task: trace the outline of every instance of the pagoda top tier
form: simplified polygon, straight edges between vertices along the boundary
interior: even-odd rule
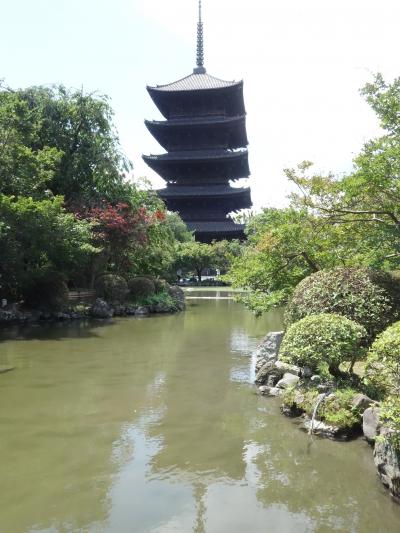
[[[237,81],[226,81],[210,75],[205,72],[203,73],[193,73],[177,81],[165,85],[149,86],[146,88],[150,91],[173,92],[194,91],[205,90],[224,89],[232,87],[243,87],[243,81],[235,82]]]
[[[167,119],[175,119],[197,117],[233,117],[246,115],[243,94],[243,81],[237,82],[224,81],[204,73],[195,73],[175,82],[165,85],[153,87],[148,86],[147,89],[153,101],[163,116]]]

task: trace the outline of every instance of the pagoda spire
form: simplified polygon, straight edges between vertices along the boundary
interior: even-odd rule
[[[202,74],[206,73],[206,69],[204,67],[204,37],[202,15],[202,2],[203,1],[199,0],[199,19],[197,25],[197,42],[196,67],[193,72],[196,74]]]

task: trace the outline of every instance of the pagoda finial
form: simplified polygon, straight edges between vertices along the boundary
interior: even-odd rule
[[[206,72],[206,70],[204,67],[204,35],[203,31],[202,10],[202,2],[203,1],[199,0],[199,18],[197,26],[197,44],[196,67],[193,72],[196,74],[202,74]]]

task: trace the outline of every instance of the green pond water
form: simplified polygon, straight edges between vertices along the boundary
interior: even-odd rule
[[[267,331],[281,328],[282,313],[276,312],[257,320],[240,305],[229,299],[209,299],[210,291],[189,293],[188,311],[179,315],[118,319],[109,323],[93,322],[12,328],[0,331],[0,366],[10,366],[16,369],[0,375],[0,533],[41,532],[229,532],[336,532],[400,532],[400,507],[392,502],[377,478],[370,448],[360,439],[346,444],[312,438],[300,431],[296,423],[279,414],[279,401],[256,396],[252,350]],[[220,298],[230,295],[222,290]]]

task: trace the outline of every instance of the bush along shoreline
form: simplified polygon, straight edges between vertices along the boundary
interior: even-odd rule
[[[0,326],[32,323],[44,321],[60,321],[77,320],[90,318],[99,319],[108,319],[113,317],[134,316],[147,316],[153,314],[163,314],[180,312],[186,310],[184,291],[179,287],[168,283],[164,280],[142,277],[134,278],[128,282],[120,276],[112,274],[104,274],[97,279],[95,285],[96,298],[91,304],[83,303],[72,305],[68,302],[68,291],[65,284],[61,283],[43,286],[41,292],[35,296],[35,304],[24,302],[7,305],[0,309]]]
[[[256,352],[256,382],[260,395],[278,397],[282,400],[281,411],[286,416],[299,419],[301,430],[323,437],[342,441],[362,437],[373,447],[374,460],[380,480],[388,488],[393,499],[400,504],[400,327],[399,282],[387,274],[366,269],[350,269],[340,268],[311,275],[299,284],[286,310],[284,332],[271,332],[263,339]]]

